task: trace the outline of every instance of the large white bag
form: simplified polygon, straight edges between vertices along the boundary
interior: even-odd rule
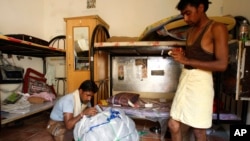
[[[91,117],[87,117],[85,116],[75,125],[74,132],[74,137],[75,141],[139,141],[139,136],[137,131],[135,125],[134,121],[127,116],[123,111],[116,109],[108,108],[95,116]]]

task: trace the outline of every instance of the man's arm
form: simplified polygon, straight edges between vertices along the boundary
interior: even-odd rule
[[[228,36],[228,31],[225,25],[221,23],[216,23],[212,28],[212,33],[214,38],[215,56],[216,58],[215,63],[215,67],[213,71],[222,71],[226,70],[226,69],[228,65]]]
[[[76,123],[81,119],[82,119],[83,115],[89,116],[93,116],[97,114],[97,112],[96,108],[92,107],[88,108],[87,108],[83,110],[80,114],[75,117],[73,117],[73,113],[64,113],[64,122],[66,126],[67,129],[73,129]]]
[[[68,130],[73,129],[76,123],[82,118],[81,114],[80,114],[75,117],[73,117],[73,113],[64,113],[64,121],[65,125]]]

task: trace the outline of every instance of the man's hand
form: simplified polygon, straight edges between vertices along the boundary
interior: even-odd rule
[[[97,114],[98,112],[96,108],[92,107],[91,107],[89,108],[88,108],[84,110],[83,109],[83,113],[82,111],[83,115],[89,116],[93,116]]]
[[[173,57],[174,60],[182,64],[186,64],[187,60],[186,56],[185,58],[185,53],[182,48],[175,48],[171,50],[168,52],[169,55]]]

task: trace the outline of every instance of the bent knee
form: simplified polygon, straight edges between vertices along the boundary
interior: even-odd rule
[[[168,126],[171,131],[172,132],[176,132],[180,131],[180,122],[172,119],[169,119],[168,124]]]

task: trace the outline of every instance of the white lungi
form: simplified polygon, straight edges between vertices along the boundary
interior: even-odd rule
[[[207,128],[211,127],[212,123],[213,106],[214,92],[212,72],[197,69],[193,69],[189,70],[184,68],[182,71],[179,82],[177,90],[171,107],[170,115],[173,119],[195,128]]]

